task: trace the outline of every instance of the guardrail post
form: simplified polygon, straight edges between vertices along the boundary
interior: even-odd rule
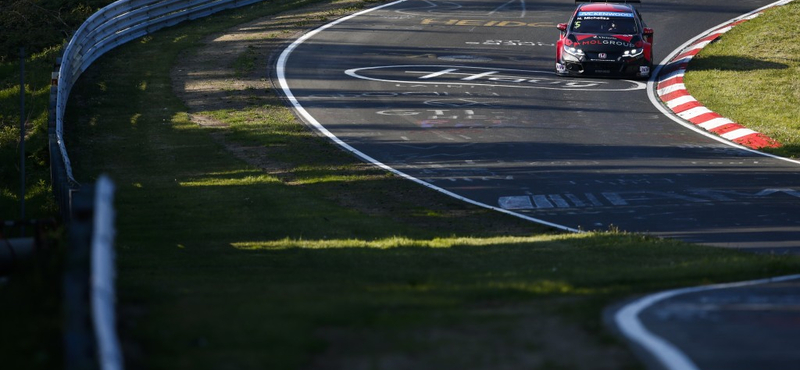
[[[123,356],[116,329],[116,318],[115,307],[116,303],[115,282],[116,275],[114,241],[116,233],[115,228],[115,217],[114,198],[115,186],[108,176],[102,175],[94,186],[95,200],[95,205],[91,254],[92,254],[92,305],[94,332],[97,345],[97,357],[100,370],[123,370]]]
[[[64,297],[65,317],[64,340],[64,358],[66,370],[97,370],[97,364],[95,353],[95,340],[91,330],[92,326],[90,308],[90,250],[92,234],[94,199],[94,189],[85,189],[74,196],[72,205],[73,209],[72,219],[69,230],[69,248],[67,252],[64,282]]]
[[[51,84],[48,111],[49,109],[48,122],[48,141],[50,164],[51,183],[56,200],[59,206],[59,213],[64,224],[69,224],[71,216],[71,206],[72,188],[71,183],[66,175],[66,169],[58,139],[57,113],[58,105],[58,85],[60,77],[60,69],[62,62],[62,57],[57,57],[54,66],[54,70],[51,74]]]

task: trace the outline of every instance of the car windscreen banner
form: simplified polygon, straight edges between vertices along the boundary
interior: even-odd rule
[[[634,13],[614,12],[579,12],[576,16],[580,18],[587,17],[593,17],[614,18],[634,18]]]

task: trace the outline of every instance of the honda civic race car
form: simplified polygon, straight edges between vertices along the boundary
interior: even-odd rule
[[[557,24],[561,36],[556,44],[556,74],[561,76],[591,74],[605,76],[628,76],[642,78],[649,78],[653,65],[653,29],[647,27],[637,9],[629,3],[640,3],[640,1],[618,1],[588,2],[576,0],[579,4],[568,23]]]

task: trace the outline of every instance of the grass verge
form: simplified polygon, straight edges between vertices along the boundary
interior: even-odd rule
[[[20,13],[20,8],[5,2],[0,6],[6,21],[15,18],[33,22],[40,26],[37,30],[13,29],[21,23],[4,23],[2,30],[3,45],[23,44],[26,48],[24,63],[25,92],[24,96],[25,146],[25,215],[21,210],[20,179],[21,175],[20,154],[20,60],[15,57],[0,61],[0,221],[29,220],[49,220],[58,216],[50,182],[47,124],[51,76],[56,58],[61,52],[61,46],[54,46],[32,54],[30,50],[42,50],[41,38],[25,43],[18,38],[31,39],[30,35],[37,32],[55,31],[61,27],[70,27],[65,23],[80,22],[81,17],[114,0],[99,0],[79,6],[80,10],[58,15],[59,25],[55,28],[40,16],[48,11],[39,4],[32,4]],[[61,297],[61,250],[53,245],[52,249],[40,250],[34,260],[20,262],[8,271],[0,271],[0,329],[0,355],[5,369],[52,369],[62,367],[61,343],[62,314]],[[5,248],[2,237],[20,237],[21,229],[0,226],[0,248]],[[48,243],[58,244],[63,238],[60,231],[47,235]],[[58,40],[58,34],[51,32],[46,40]],[[33,227],[27,227],[27,236],[33,236]],[[58,6],[56,2],[50,2],[44,6]],[[5,28],[5,24],[12,24],[12,29]],[[37,19],[26,19],[29,15]],[[51,21],[57,17],[46,17]]]
[[[173,67],[197,55],[213,36],[237,25],[309,3],[271,1],[166,30],[123,47],[104,57],[81,78],[69,105],[67,138],[80,180],[86,181],[107,172],[117,183],[120,320],[128,368],[255,369],[411,368],[464,369],[540,368],[621,369],[641,367],[601,325],[601,311],[608,303],[635,294],[674,287],[797,273],[800,263],[795,257],[745,254],[619,233],[557,235],[535,225],[460,203],[360,163],[299,123],[276,95],[259,85],[267,72],[254,68],[264,60],[263,49],[233,48],[235,42],[221,41],[228,50],[238,50],[229,66],[212,72],[231,75],[207,92],[213,101],[199,107],[177,98]],[[294,31],[365,5],[360,2],[338,2],[329,10],[275,16],[256,40],[265,48],[276,47]]]
[[[691,94],[710,109],[749,128],[765,134],[782,143],[783,147],[772,149],[765,147],[764,151],[792,158],[800,157],[800,124],[797,119],[800,114],[800,47],[794,38],[800,31],[800,2],[792,3],[769,10],[757,18],[739,25],[705,48],[692,61],[685,76],[685,83]]]
[[[54,62],[61,48],[53,48],[38,54],[30,56],[25,60],[25,123],[26,138],[25,149],[26,177],[26,218],[51,218],[56,212],[56,206],[52,194],[49,178],[49,155],[47,145],[47,122],[51,74]],[[18,60],[0,64],[0,174],[0,220],[15,220],[21,218],[20,195],[20,84],[20,65]]]

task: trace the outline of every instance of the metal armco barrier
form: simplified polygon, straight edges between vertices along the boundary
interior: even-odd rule
[[[116,329],[116,320],[115,307],[116,303],[115,284],[116,275],[114,242],[115,238],[115,209],[113,205],[115,188],[113,183],[107,176],[101,176],[95,186],[93,229],[91,252],[91,301],[94,335],[96,342],[97,361],[101,370],[123,370],[123,357]]]
[[[75,196],[72,221],[69,232],[69,249],[67,255],[63,284],[64,298],[64,368],[68,370],[121,370],[123,366],[123,359],[116,331],[115,300],[115,284],[114,240],[115,234],[114,185],[108,177],[103,174],[94,186],[88,186]]]
[[[115,274],[113,245],[114,233],[113,184],[105,177],[100,178],[96,186],[80,192],[81,186],[75,178],[64,141],[64,115],[70,92],[80,75],[99,57],[118,46],[164,28],[189,20],[201,18],[221,11],[264,1],[260,0],[119,0],[100,10],[83,23],[68,43],[52,77],[48,130],[53,190],[60,207],[63,220],[69,225],[70,241],[64,285],[66,321],[64,325],[65,367],[69,370],[97,369],[114,370],[123,369],[123,358],[115,328],[115,296],[113,283]]]
[[[53,77],[54,88],[51,94],[51,123],[50,138],[52,179],[54,192],[62,210],[62,216],[69,218],[73,193],[79,190],[80,185],[75,178],[64,141],[64,115],[70,92],[77,79],[99,57],[118,46],[166,27],[172,26],[184,21],[201,18],[225,10],[253,4],[265,0],[120,0],[101,9],[80,26],[65,48],[64,53],[57,66],[57,75]]]

